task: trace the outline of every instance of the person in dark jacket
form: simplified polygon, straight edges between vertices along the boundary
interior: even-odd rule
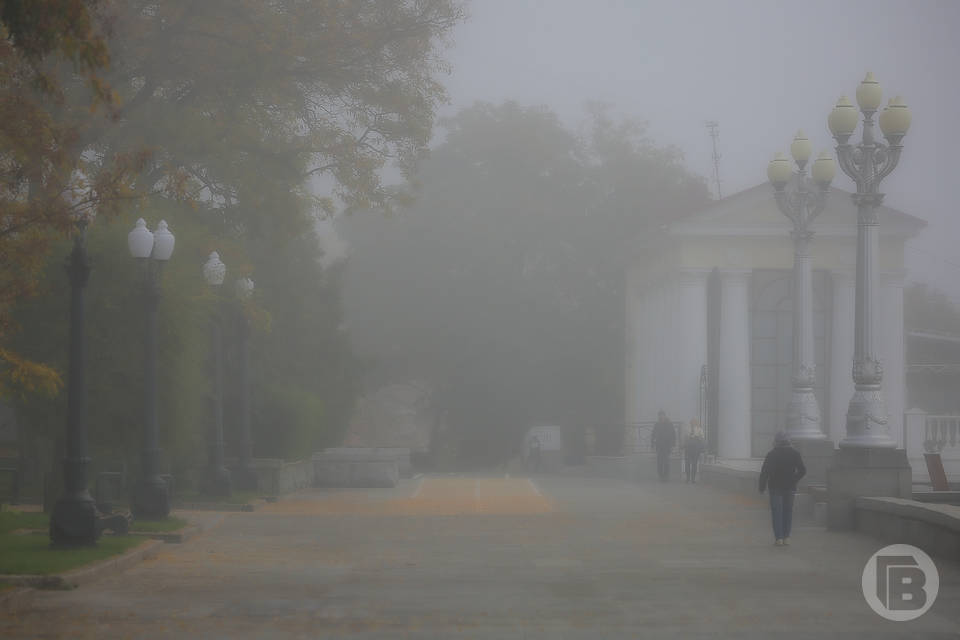
[[[651,444],[657,454],[657,462],[658,474],[660,481],[667,481],[669,478],[669,457],[672,450],[676,443],[676,434],[673,423],[668,418],[664,411],[658,411],[658,419],[653,428],[651,438]]]
[[[800,453],[792,447],[786,433],[781,431],[775,435],[774,447],[765,457],[759,477],[759,490],[762,494],[766,488],[769,492],[773,531],[775,538],[775,545],[780,546],[789,545],[792,521],[792,512],[797,482],[806,475],[806,470]]]
[[[693,418],[690,423],[690,431],[683,445],[686,468],[686,481],[695,483],[698,468],[699,460],[705,448],[705,442],[698,418]]]

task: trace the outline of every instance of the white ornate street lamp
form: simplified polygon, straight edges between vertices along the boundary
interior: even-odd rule
[[[163,264],[170,259],[175,246],[175,236],[168,230],[166,221],[161,220],[155,232],[151,233],[141,217],[128,235],[128,247],[132,257],[143,262],[145,318],[144,401],[144,435],[142,459],[141,481],[135,492],[132,508],[135,517],[143,519],[164,519],[169,513],[169,488],[160,474],[159,464],[160,450],[159,446],[157,396],[157,314],[160,297],[160,275]]]
[[[889,434],[888,419],[882,392],[883,369],[876,353],[875,314],[878,250],[878,222],[876,210],[883,200],[883,194],[878,191],[880,182],[897,167],[902,148],[901,141],[909,128],[911,117],[910,112],[899,96],[890,101],[879,117],[879,124],[888,144],[877,141],[874,136],[874,115],[881,105],[882,92],[872,73],[868,73],[856,90],[857,102],[863,115],[862,141],[855,146],[847,143],[857,126],[859,118],[856,110],[846,97],[842,97],[828,116],[828,125],[837,142],[837,154],[841,168],[857,184],[853,199],[857,206],[857,251],[853,378],[856,387],[848,408],[845,439],[840,442],[841,447],[868,447],[895,448],[897,443]]]
[[[793,331],[792,386],[791,398],[787,408],[786,429],[793,440],[821,440],[827,438],[822,430],[819,406],[814,392],[815,378],[814,344],[812,322],[812,295],[811,262],[809,245],[814,233],[810,228],[814,219],[823,211],[829,186],[835,174],[835,165],[832,157],[823,151],[814,162],[812,167],[813,185],[806,175],[806,166],[812,152],[811,143],[802,131],[798,131],[791,145],[791,153],[798,169],[795,176],[790,162],[780,152],[768,165],[768,177],[775,190],[776,201],[780,210],[793,224],[791,234],[794,244],[793,283]]]
[[[210,436],[208,468],[203,492],[213,496],[223,497],[231,495],[231,479],[230,474],[224,463],[223,427],[223,348],[221,322],[218,309],[214,314],[211,323],[213,386],[213,423]],[[216,290],[222,285],[226,274],[226,267],[220,259],[218,252],[213,251],[203,267],[203,274],[207,283]]]

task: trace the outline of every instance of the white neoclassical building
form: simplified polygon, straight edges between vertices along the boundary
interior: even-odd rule
[[[769,449],[774,432],[783,428],[791,389],[790,368],[792,355],[791,276],[793,253],[789,220],[779,212],[771,186],[765,183],[717,202],[638,241],[627,272],[626,319],[626,422],[633,424],[653,421],[661,408],[676,422],[703,416],[711,450],[721,458],[738,459],[761,456]],[[820,406],[823,431],[836,442],[844,437],[846,408],[853,392],[854,271],[856,255],[856,208],[848,192],[830,188],[826,208],[812,226],[813,313],[816,371],[815,392]],[[883,379],[891,437],[900,441],[905,407],[903,300],[905,243],[925,225],[922,220],[888,207],[880,207],[879,354],[886,372]]]

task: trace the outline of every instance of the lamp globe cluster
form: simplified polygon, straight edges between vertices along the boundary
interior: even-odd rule
[[[166,222],[162,219],[158,224],[156,231],[150,232],[147,228],[144,219],[140,218],[136,223],[135,227],[128,235],[128,248],[132,257],[139,259],[152,258],[159,261],[165,261],[169,260],[173,252],[175,244],[175,237],[169,230]]]

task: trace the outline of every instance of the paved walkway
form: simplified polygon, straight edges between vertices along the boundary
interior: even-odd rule
[[[551,477],[528,478],[434,476],[402,482],[395,490],[310,490],[252,513],[228,514],[219,527],[183,545],[168,545],[160,556],[126,572],[70,592],[41,592],[27,611],[0,619],[0,638],[530,638],[863,637],[960,638],[960,568],[940,563],[941,589],[935,606],[917,621],[896,624],[880,619],[863,601],[860,584],[863,563],[882,545],[860,535],[830,533],[800,522],[791,548],[772,547],[765,503],[697,485],[636,485],[610,480]]]

